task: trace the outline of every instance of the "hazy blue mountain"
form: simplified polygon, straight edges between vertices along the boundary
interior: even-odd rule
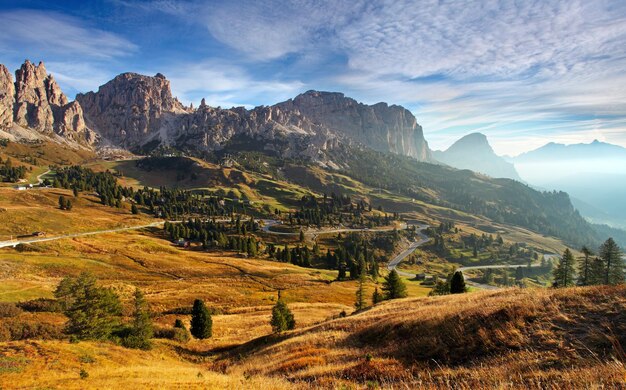
[[[511,159],[520,175],[527,182],[550,190],[554,189],[566,191],[574,198],[573,202],[582,214],[589,219],[597,223],[603,223],[615,226],[626,227],[626,148],[594,140],[592,143],[567,145],[554,143],[547,144],[540,148],[520,155]]]
[[[445,151],[437,151],[433,152],[433,156],[436,160],[456,168],[463,169],[469,169],[473,171],[485,174],[495,178],[508,178],[521,181],[520,177],[517,172],[514,166],[501,157],[497,156],[490,145],[485,135],[478,133],[473,133],[463,137],[457,141]]]

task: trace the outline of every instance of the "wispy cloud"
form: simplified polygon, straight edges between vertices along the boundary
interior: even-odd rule
[[[200,63],[179,63],[171,65],[172,72],[167,75],[171,82],[173,93],[186,103],[194,102],[197,104],[202,98],[206,99],[207,104],[215,106],[229,107],[234,106],[245,106],[250,107],[256,105],[255,102],[262,101],[268,104],[274,99],[282,100],[292,97],[304,88],[304,83],[297,81],[284,82],[286,81],[265,79],[259,80],[250,75],[246,70],[231,63],[207,60]]]
[[[76,57],[87,56],[91,58],[106,59],[116,57],[125,56],[136,51],[138,47],[126,39],[116,34],[92,27],[83,25],[82,20],[65,15],[47,11],[27,10],[13,10],[0,13],[0,51],[17,53],[25,47],[32,51],[38,51],[41,56],[48,55],[64,55]]]

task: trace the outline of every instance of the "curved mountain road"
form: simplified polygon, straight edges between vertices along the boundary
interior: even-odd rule
[[[0,241],[0,248],[9,247],[14,247],[20,244],[30,244],[40,242],[52,241],[67,238],[81,237],[100,234],[113,233],[125,231],[136,230],[163,225],[165,221],[160,221],[149,224],[129,227],[109,229],[94,231],[90,232],[74,233],[70,234],[46,237],[31,238],[6,241]]]

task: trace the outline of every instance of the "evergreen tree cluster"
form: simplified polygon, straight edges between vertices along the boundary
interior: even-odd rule
[[[355,201],[349,196],[338,195],[333,192],[330,196],[324,194],[323,198],[319,199],[313,196],[303,196],[300,200],[299,210],[292,214],[288,214],[288,222],[292,225],[313,225],[318,227],[330,225],[347,224],[351,226],[373,227],[387,225],[391,223],[394,219],[398,219],[398,214],[372,215],[366,215],[365,211],[372,211],[372,205],[367,203],[363,200]]]
[[[247,234],[249,228],[253,231],[258,229],[258,225],[253,218],[243,223],[238,217],[234,222],[218,222],[214,219],[209,220],[205,220],[198,218],[191,218],[181,223],[175,223],[165,222],[164,226],[164,230],[169,236],[171,240],[176,241],[181,238],[192,241],[201,243],[204,249],[213,248],[218,248],[246,253],[250,256],[257,256],[261,247],[261,242],[253,236]]]
[[[133,196],[134,190],[129,187],[122,187],[117,183],[117,179],[110,171],[100,172],[95,172],[90,169],[79,166],[73,166],[64,168],[56,167],[51,168],[57,173],[52,184],[56,188],[61,188],[72,189],[76,191],[92,191],[96,192],[102,204],[107,206],[120,208],[124,199]]]
[[[577,285],[581,286],[596,285],[614,285],[626,283],[626,277],[624,269],[626,265],[624,261],[622,251],[613,239],[609,238],[600,246],[597,256],[586,246],[581,249],[582,255],[580,259],[576,259],[569,249],[566,250],[553,271],[553,287],[567,287]]]
[[[158,190],[150,189],[146,187],[137,191],[134,195],[134,199],[137,204],[149,208],[152,214],[156,217],[173,220],[177,220],[192,216],[205,218],[218,217],[227,217],[234,213],[233,209],[227,210],[225,199],[223,197],[213,196],[206,190],[194,191],[179,189],[170,189],[166,187],[162,187]]]
[[[15,183],[22,179],[26,178],[28,170],[25,166],[20,166],[14,167],[11,161],[8,157],[4,162],[0,157],[0,181],[5,182]]]

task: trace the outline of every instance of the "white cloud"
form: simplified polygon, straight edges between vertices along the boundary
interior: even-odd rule
[[[119,35],[95,28],[84,26],[79,19],[48,11],[26,10],[14,10],[10,11],[0,12],[0,46],[2,51],[17,54],[26,47],[31,51],[43,56],[48,55],[56,55],[73,56],[77,58],[84,56],[97,59],[109,59],[115,57],[125,56],[136,51],[138,47]]]
[[[204,96],[208,105],[227,107],[236,106],[250,106],[251,101],[260,100],[270,104],[269,99],[277,99],[282,100],[292,97],[304,88],[304,83],[297,81],[290,82],[267,80],[257,80],[251,77],[247,71],[235,65],[220,61],[212,61],[208,60],[200,63],[179,63],[168,66],[173,71],[166,76],[171,80],[171,85],[174,95],[187,104],[191,102],[197,105]]]

